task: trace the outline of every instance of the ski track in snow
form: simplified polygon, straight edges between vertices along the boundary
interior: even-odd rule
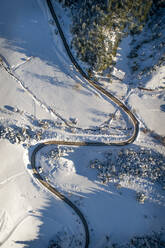
[[[16,178],[17,177],[21,176],[22,175],[26,173],[24,172],[20,172],[16,174],[15,174],[10,177],[9,177],[4,180],[0,182],[0,185],[6,184],[7,183],[11,180]]]
[[[30,56],[32,57],[29,57],[24,61],[21,63],[19,63],[15,65],[11,66],[11,70],[14,71],[21,67],[23,65],[30,61],[34,58],[34,56]]]
[[[29,217],[31,216],[28,214],[26,214],[18,220],[9,232],[10,233],[6,234],[4,238],[2,238],[2,241],[0,238],[0,246],[2,246],[10,237],[19,226]],[[0,232],[6,224],[7,219],[7,215],[6,217],[7,214],[6,211],[4,211],[0,218]]]
[[[54,111],[51,107],[46,105],[45,103],[41,102],[39,98],[38,99],[36,95],[34,95],[34,93],[27,87],[26,87],[22,80],[21,80],[15,75],[14,74],[11,70],[12,69],[10,69],[3,64],[3,60],[1,63],[3,67],[12,78],[17,81],[20,85],[25,91],[26,93],[30,95],[35,102],[45,110],[50,113],[52,114],[52,116],[60,118],[68,127],[69,125],[66,120]]]

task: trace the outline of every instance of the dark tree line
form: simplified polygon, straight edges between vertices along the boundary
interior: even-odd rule
[[[76,50],[78,58],[85,62],[89,64],[92,70],[99,71],[101,72],[107,70],[112,67],[115,62],[116,53],[119,43],[123,37],[129,34],[129,33],[134,34],[140,32],[145,24],[151,13],[153,14],[155,10],[163,5],[165,1],[159,0],[138,0],[134,1],[130,0],[94,0],[96,1],[90,0],[58,0],[65,6],[69,6],[72,11],[72,17],[73,21],[72,24],[71,31],[73,35],[72,43],[72,47]]]

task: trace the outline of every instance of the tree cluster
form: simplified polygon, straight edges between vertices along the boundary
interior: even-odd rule
[[[115,62],[116,53],[119,43],[123,37],[129,33],[133,34],[141,31],[142,30],[152,6],[154,0],[145,0],[147,1],[139,0],[135,1],[129,0],[94,0],[96,1],[90,0],[76,0],[58,0],[66,6],[70,6],[72,10],[72,17],[73,21],[72,24],[71,31],[73,35],[72,43],[72,47],[76,50],[78,58],[90,65],[91,70],[102,72],[112,67]]]

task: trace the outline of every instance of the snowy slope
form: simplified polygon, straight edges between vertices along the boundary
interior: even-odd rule
[[[106,141],[126,139],[130,135],[129,131],[132,127],[127,118],[117,107],[114,103],[104,97],[87,83],[72,65],[66,53],[61,40],[48,9],[45,0],[14,1],[1,0],[0,18],[0,142],[0,246],[5,247],[47,247],[55,242],[63,248],[72,247],[84,247],[85,238],[83,226],[78,217],[73,210],[38,183],[32,172],[30,161],[31,155],[36,145],[44,140]],[[74,147],[49,145],[38,152],[36,161],[39,171],[43,177],[71,200],[83,213],[89,226],[91,248],[97,248],[112,247],[112,243],[126,244],[135,236],[151,235],[155,232],[164,232],[165,224],[164,212],[165,208],[164,177],[165,148],[157,140],[141,131],[135,143],[122,149],[118,147]],[[131,40],[129,36],[121,45],[118,56],[118,61],[114,70],[112,83],[102,80],[104,87],[129,104],[140,121],[140,128],[147,128],[161,135],[165,135],[164,123],[164,93],[161,87],[163,82],[164,72],[164,66],[158,67],[155,73],[150,75],[150,81],[145,86],[153,88],[153,83],[158,91],[152,92],[138,89],[130,68],[131,59],[126,56],[132,49],[130,45]],[[65,11],[58,7],[58,16],[60,15],[64,27],[69,17],[65,18]],[[141,176],[135,174],[137,168],[145,163],[146,167],[141,169]],[[139,198],[139,192],[145,195],[144,203]],[[70,37],[68,25],[64,32]],[[53,149],[57,152],[57,158],[52,154]],[[130,83],[135,83],[133,88]],[[160,173],[156,168],[161,168]],[[74,127],[68,127],[67,123]]]

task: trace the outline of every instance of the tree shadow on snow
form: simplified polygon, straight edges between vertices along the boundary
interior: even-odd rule
[[[107,234],[111,234],[115,237],[130,238],[134,235],[134,231],[136,234],[142,235],[146,232],[158,231],[162,225],[159,222],[159,213],[162,213],[165,205],[165,200],[163,195],[157,191],[158,186],[153,187],[153,183],[150,183],[148,179],[146,181],[146,185],[143,184],[142,190],[149,186],[149,195],[147,200],[142,204],[139,203],[136,198],[138,190],[140,191],[140,188],[138,184],[133,188],[126,187],[118,188],[116,187],[115,183],[102,184],[97,177],[97,169],[90,169],[89,162],[92,159],[100,159],[100,161],[106,160],[103,154],[111,151],[113,156],[123,148],[109,147],[80,147],[74,148],[73,146],[73,150],[62,156],[74,164],[77,175],[87,181],[85,188],[77,187],[78,191],[73,187],[69,194],[59,185],[57,188],[73,202],[81,211],[84,215],[89,226],[90,236],[94,235],[92,230],[96,231],[99,243]],[[42,223],[38,227],[38,233],[36,239],[29,241],[15,241],[16,243],[24,245],[24,247],[34,248],[39,247],[43,248],[48,247],[49,241],[52,239],[57,240],[60,235],[64,238],[64,233],[67,233],[68,237],[72,237],[67,242],[72,242],[71,247],[78,247],[73,244],[73,234],[78,237],[80,233],[83,233],[82,240],[84,240],[84,234],[82,224],[78,221],[79,219],[72,209],[63,202],[54,196],[46,190],[47,203],[44,207],[38,210],[39,213],[36,218]],[[140,147],[136,145],[131,145],[124,147],[139,152]],[[150,149],[152,155],[165,160],[165,158],[161,155]],[[38,185],[34,179],[33,183],[35,187],[41,188],[43,191],[43,187]],[[29,151],[29,159],[31,155],[33,147]],[[56,147],[53,145],[49,146],[50,150]],[[153,212],[155,216],[155,220],[153,217]],[[68,183],[67,181],[62,183]]]
[[[1,50],[4,55],[0,56],[6,59],[3,60],[7,61],[5,56],[7,50],[7,56],[13,56],[14,52],[18,52],[18,61],[16,65],[12,65],[12,67],[16,67],[27,62],[27,64],[31,56],[30,62],[36,58],[43,61],[49,66],[53,68],[53,70],[63,72],[66,76],[66,80],[70,78],[74,81],[82,85],[88,92],[82,88],[80,91],[80,94],[90,94],[94,91],[86,85],[83,78],[77,70],[73,66],[67,54],[60,38],[55,36],[52,32],[48,24],[49,17],[47,16],[48,8],[45,0],[39,4],[37,1],[31,0],[24,2],[20,0],[16,0],[13,4],[7,1],[3,0],[1,4],[0,14],[1,30],[0,34],[0,38],[4,39],[4,42],[2,42],[2,49],[5,49],[5,51]],[[70,83],[61,81],[61,82],[54,77],[47,75],[47,72],[43,72],[39,71],[39,73],[31,73],[32,76],[40,79],[59,87],[74,87]],[[5,14],[8,13],[11,18],[6,18],[9,16]],[[9,68],[10,67],[8,62],[6,62]],[[20,56],[22,53],[22,57]],[[55,27],[51,28],[54,29]]]

